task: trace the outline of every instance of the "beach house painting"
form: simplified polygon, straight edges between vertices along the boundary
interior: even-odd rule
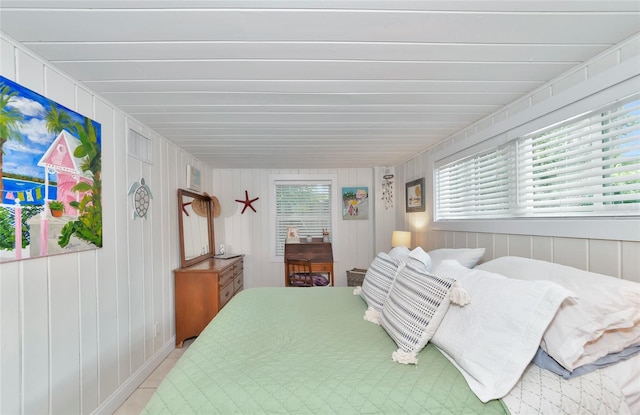
[[[14,82],[0,76],[0,210],[0,262],[10,261],[98,248],[102,246],[101,155],[101,143],[100,124]]]

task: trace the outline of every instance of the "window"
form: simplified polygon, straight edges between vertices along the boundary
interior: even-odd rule
[[[436,219],[465,219],[521,217],[610,216],[640,215],[640,99],[635,95],[520,137],[504,145],[440,167],[436,171]]]
[[[284,246],[287,236],[288,228],[293,227],[297,228],[301,238],[310,235],[316,237],[321,236],[324,228],[332,234],[332,184],[330,180],[274,180],[273,185],[275,205],[275,256],[284,256]]]

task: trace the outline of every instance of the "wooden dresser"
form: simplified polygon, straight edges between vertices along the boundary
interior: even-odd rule
[[[289,243],[285,244],[284,261],[288,259],[307,259],[311,261],[311,271],[314,273],[322,273],[327,274],[331,286],[334,286],[334,279],[332,247],[331,243],[323,242],[321,238],[313,238],[311,242],[306,242],[302,237],[300,243]],[[285,268],[285,286],[289,286],[289,279]]]
[[[190,266],[174,270],[175,288],[176,347],[182,347],[184,341],[198,335],[230,299],[243,288],[243,256],[230,259],[217,259],[211,258]]]

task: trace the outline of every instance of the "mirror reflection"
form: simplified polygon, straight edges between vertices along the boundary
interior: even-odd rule
[[[182,189],[178,189],[179,222],[181,245],[181,258],[183,267],[189,266],[209,257],[213,255],[213,230],[211,212],[211,198],[207,195],[202,195]]]

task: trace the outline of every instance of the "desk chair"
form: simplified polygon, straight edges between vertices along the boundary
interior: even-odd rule
[[[285,286],[302,287],[325,286],[329,285],[329,280],[324,274],[311,273],[311,261],[307,259],[288,259],[285,261],[286,273],[286,277]]]

